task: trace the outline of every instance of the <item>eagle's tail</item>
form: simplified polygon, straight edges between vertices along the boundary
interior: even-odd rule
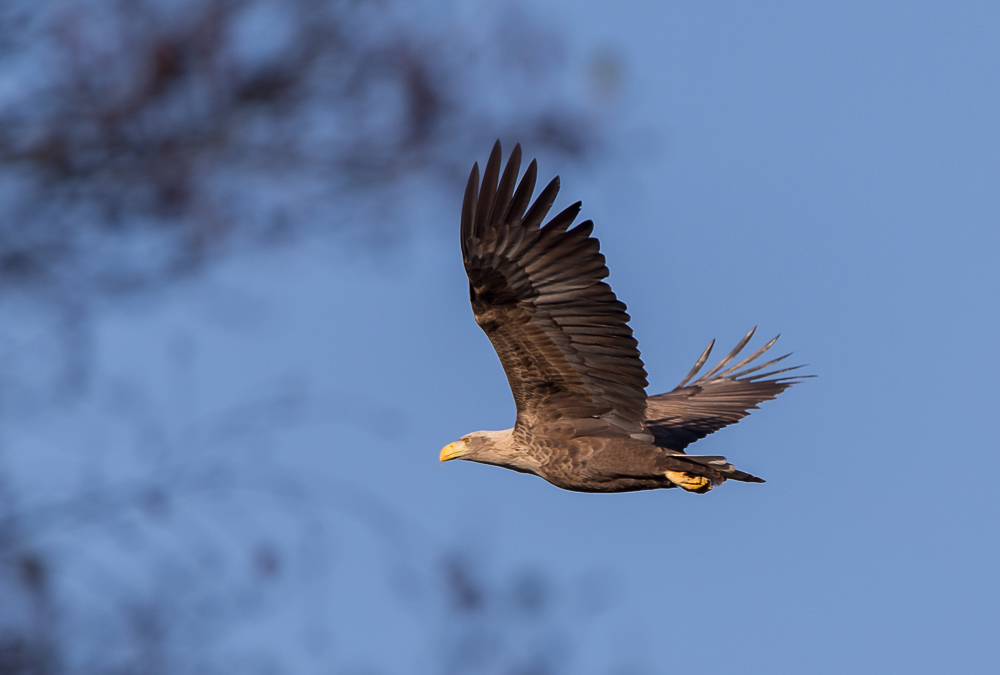
[[[673,456],[709,469],[713,472],[721,474],[722,478],[744,482],[765,483],[764,479],[758,477],[738,469],[727,461],[725,457],[719,456],[687,455],[681,456]]]
[[[725,457],[672,454],[665,458],[668,469],[665,473],[666,478],[673,484],[691,492],[704,493],[730,479],[743,482],[764,483],[763,479],[737,469],[727,461]]]

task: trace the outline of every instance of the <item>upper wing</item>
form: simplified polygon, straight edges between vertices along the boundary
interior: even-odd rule
[[[628,322],[625,305],[617,300],[610,287],[602,281],[608,274],[598,240],[590,236],[594,224],[589,220],[567,230],[581,209],[578,201],[540,227],[559,190],[558,176],[545,187],[528,210],[537,172],[535,160],[531,162],[515,191],[521,156],[520,145],[516,146],[498,183],[502,149],[497,141],[486,166],[480,191],[478,164],[473,167],[466,190],[461,219],[462,255],[470,283],[470,296],[475,318],[492,342],[507,375],[517,407],[519,427],[572,418],[579,434],[621,436],[633,434],[648,438],[644,430],[646,373]]]
[[[773,399],[785,389],[806,376],[772,377],[801,367],[784,368],[766,373],[756,373],[786,358],[789,354],[755,366],[750,365],[776,342],[777,336],[748,357],[730,367],[725,368],[743,349],[755,332],[755,327],[740,342],[735,349],[706,374],[688,384],[705,363],[714,345],[713,339],[690,372],[672,392],[648,397],[646,427],[654,436],[656,445],[680,452],[689,444],[743,418],[762,401]]]

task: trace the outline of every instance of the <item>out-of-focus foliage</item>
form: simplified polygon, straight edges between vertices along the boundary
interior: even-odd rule
[[[393,200],[398,182],[421,174],[455,181],[468,169],[470,148],[487,148],[496,136],[515,136],[535,148],[579,154],[588,142],[587,114],[563,91],[559,42],[519,15],[496,10],[463,23],[432,3],[295,0],[98,0],[46,3],[12,0],[0,6],[0,246],[0,285],[53,282],[68,286],[112,290],[136,287],[189,269],[233,238],[256,241],[312,225],[341,229],[348,223],[352,203]],[[384,223],[368,241],[391,240],[399,232]]]
[[[449,623],[440,647],[440,672],[457,675],[501,675],[509,673],[551,675],[574,671],[579,665],[573,661],[579,637],[586,627],[586,616],[570,616],[569,605],[581,598],[568,597],[566,588],[548,578],[544,571],[535,569],[523,570],[509,577],[497,575],[473,556],[452,554],[443,559],[444,595]],[[578,593],[592,593],[596,589],[580,587]]]
[[[495,583],[483,568],[443,550],[422,550],[416,558],[394,539],[407,525],[398,519],[390,536],[378,497],[276,471],[254,470],[246,452],[296,424],[300,398],[283,393],[193,422],[160,401],[171,382],[108,374],[94,361],[94,298],[120,298],[121,291],[152,291],[237,245],[272,245],[298,234],[362,230],[365,245],[388,246],[405,234],[407,200],[436,184],[458,196],[474,152],[485,152],[496,137],[515,138],[536,151],[581,156],[594,141],[593,117],[568,88],[559,39],[522,14],[494,6],[460,18],[453,7],[380,1],[253,0],[8,0],[0,4],[0,675],[300,672],[301,630],[313,646],[312,663],[340,666],[319,619],[294,613],[326,599],[321,590],[335,569],[322,545],[338,539],[329,530],[331,514],[346,514],[383,540],[412,587],[398,599],[428,627],[429,668],[446,672],[561,673],[572,647],[552,610],[552,584],[535,574]],[[30,471],[49,472],[37,449],[50,458],[56,489],[44,499],[22,490],[47,481],[17,476],[17,458],[29,456]],[[589,75],[605,89],[615,86],[617,71],[599,63]],[[287,630],[289,635],[246,649],[253,630]],[[179,378],[191,368],[181,352],[167,369]],[[423,587],[423,605],[402,597]],[[286,644],[287,654],[268,651],[274,643]]]
[[[333,550],[365,545],[350,534],[362,530],[384,550],[367,563],[384,570],[388,594],[396,598],[397,610],[419,624],[426,648],[417,672],[555,675],[572,671],[588,621],[602,613],[610,601],[601,577],[553,579],[543,569],[499,570],[467,546],[454,550],[414,536],[405,518],[393,513],[377,494],[346,482],[322,483],[271,466],[263,471],[247,458],[247,447],[269,443],[271,436],[303,423],[304,401],[287,393],[222,412],[190,429],[163,429],[163,439],[141,441],[139,450],[155,468],[128,480],[97,480],[62,500],[25,509],[9,484],[0,485],[0,675],[108,674],[165,675],[244,672],[296,673],[342,665],[343,645],[329,625],[331,607],[350,613],[332,580],[346,573]],[[142,405],[124,405],[134,410],[127,423],[141,427],[151,422]],[[391,648],[395,637],[389,632],[372,640]],[[254,642],[253,634],[263,631],[268,637]]]

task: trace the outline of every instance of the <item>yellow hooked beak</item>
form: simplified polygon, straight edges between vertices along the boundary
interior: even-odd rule
[[[440,451],[440,459],[441,463],[460,457],[469,451],[469,447],[465,442],[460,440],[447,445]]]

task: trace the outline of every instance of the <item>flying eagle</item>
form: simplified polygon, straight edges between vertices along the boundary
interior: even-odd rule
[[[529,208],[538,170],[534,159],[517,184],[522,149],[516,145],[501,176],[501,148],[498,140],[486,165],[480,188],[478,163],[472,167],[461,213],[461,247],[475,319],[492,343],[506,373],[518,412],[513,429],[473,432],[441,449],[440,460],[460,459],[495,465],[539,476],[562,489],[589,492],[619,492],[678,487],[701,494],[729,479],[745,482],[765,482],[730,465],[725,457],[686,455],[687,445],[743,418],[762,401],[769,400],[801,379],[787,368],[760,373],[789,355],[758,364],[757,360],[775,343],[777,337],[731,366],[753,335],[752,329],[728,355],[706,373],[697,377],[712,351],[713,341],[674,391],[646,397],[647,375],[628,322],[630,317],[607,283],[608,271],[590,220],[569,229],[582,207],[578,201],[541,226],[559,191],[559,177],[552,179]]]

